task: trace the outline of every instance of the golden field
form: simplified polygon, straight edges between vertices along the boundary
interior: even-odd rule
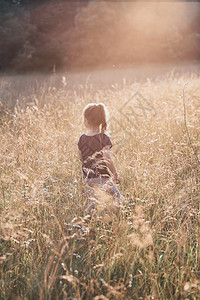
[[[23,75],[15,86],[13,78],[0,77],[1,97],[9,102],[16,101],[15,107],[9,110],[1,105],[0,144],[0,212],[1,216],[0,263],[0,299],[150,299],[200,299],[200,254],[199,250],[200,236],[199,227],[200,171],[199,159],[200,147],[200,77],[194,73],[178,75],[169,74],[164,77],[142,82],[123,82],[96,89],[89,83],[69,89],[66,77],[56,82],[35,80],[27,84]],[[77,153],[77,140],[84,131],[82,113],[84,106],[90,102],[104,102],[109,112],[108,122],[110,138],[113,143],[112,156],[120,175],[121,181],[118,187],[124,198],[120,205],[118,214],[112,213],[107,207],[109,200],[106,195],[100,195],[100,200],[104,206],[92,219],[84,214],[87,204],[87,198],[81,172],[81,165]],[[183,88],[185,93],[186,121],[184,117]]]

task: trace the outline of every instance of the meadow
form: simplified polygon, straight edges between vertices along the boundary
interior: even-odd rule
[[[1,218],[0,241],[0,299],[93,299],[97,300],[118,299],[200,299],[200,258],[199,245],[200,241],[199,222],[200,168],[198,159],[200,154],[200,76],[194,73],[175,74],[169,72],[168,75],[140,82],[134,81],[111,84],[105,88],[96,88],[88,82],[69,89],[66,77],[51,81],[32,80],[27,84],[25,77],[16,78],[0,77],[1,100],[7,101],[8,107],[1,105],[0,136],[0,214]],[[109,113],[108,122],[108,133],[113,143],[112,156],[120,175],[121,181],[118,187],[123,197],[117,214],[110,209],[111,199],[105,194],[99,194],[101,205],[95,216],[91,218],[85,214],[88,200],[82,178],[81,165],[77,153],[77,140],[84,131],[82,112],[85,105],[90,102],[103,102],[107,107]],[[183,88],[185,96],[183,100]]]

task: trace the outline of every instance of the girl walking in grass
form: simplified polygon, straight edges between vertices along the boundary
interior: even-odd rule
[[[114,199],[119,199],[121,196],[119,191],[112,181],[111,177],[111,173],[112,173],[117,184],[120,182],[119,176],[117,172],[112,159],[110,155],[109,150],[112,146],[109,136],[104,133],[107,127],[106,116],[106,110],[104,104],[100,103],[99,104],[91,103],[85,107],[83,112],[84,120],[85,127],[87,128],[87,132],[82,135],[79,139],[78,144],[79,152],[79,156],[82,162],[82,169],[84,181],[86,185],[87,189],[87,193],[89,197],[89,205],[87,211],[90,214],[95,208],[95,203],[97,199],[95,199],[95,187],[98,187],[102,189],[112,195]]]

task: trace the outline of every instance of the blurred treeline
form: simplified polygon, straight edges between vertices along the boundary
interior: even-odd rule
[[[200,58],[200,16],[198,3],[155,3],[122,1],[112,2],[95,1],[41,0],[0,0],[0,71],[6,71],[10,70],[19,72],[30,71],[74,70],[99,67],[122,66],[138,63],[180,61]]]

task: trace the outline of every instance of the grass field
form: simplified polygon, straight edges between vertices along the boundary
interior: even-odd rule
[[[14,109],[8,110],[2,106],[1,111],[0,138],[1,142],[0,163],[0,212],[1,216],[0,261],[0,299],[7,299],[155,299],[200,299],[200,256],[199,247],[200,239],[199,226],[200,168],[187,135],[186,125],[195,151],[198,157],[200,152],[200,77],[194,73],[176,76],[170,73],[164,77],[144,82],[128,82],[116,83],[101,89],[96,89],[90,84],[80,85],[73,89],[68,89],[67,79],[63,77],[57,84],[32,79],[27,85],[25,77],[16,78],[18,84],[14,84],[15,78],[0,78],[1,97],[10,104],[17,103]],[[124,197],[119,214],[105,213],[111,200],[105,195],[99,195],[105,210],[99,209],[96,216],[91,219],[83,214],[88,204],[81,172],[81,165],[77,155],[77,140],[84,131],[82,116],[82,110],[88,102],[102,102],[107,106],[109,113],[108,123],[110,136],[113,143],[112,156],[121,178],[118,188]],[[184,117],[183,93],[185,87],[186,123]]]

